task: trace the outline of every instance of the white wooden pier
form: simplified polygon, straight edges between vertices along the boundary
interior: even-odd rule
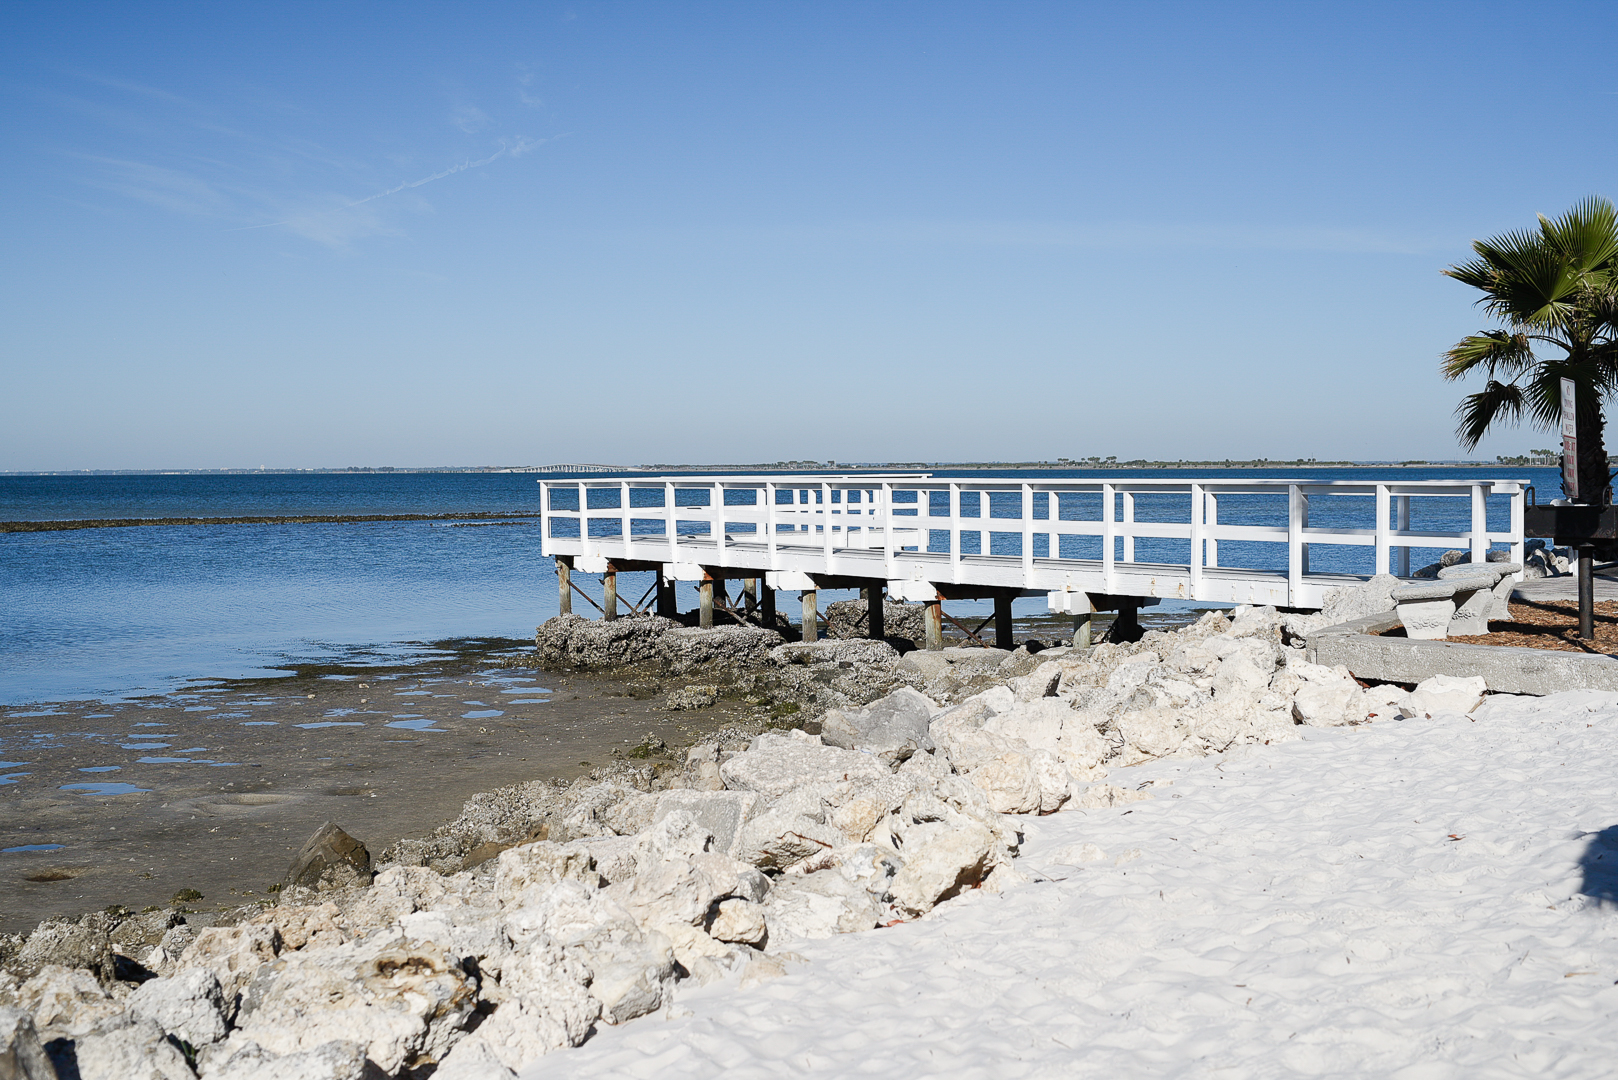
[[[1132,622],[1137,606],[1166,598],[1320,609],[1326,590],[1365,580],[1365,575],[1310,571],[1310,549],[1324,545],[1370,548],[1374,570],[1409,576],[1411,548],[1465,548],[1478,563],[1496,546],[1508,548],[1510,561],[1522,563],[1524,487],[1516,480],[1378,482],[1232,478],[1013,481],[939,478],[923,473],[541,479],[544,551],[558,559],[564,611],[570,610],[572,571],[605,575],[607,619],[617,615],[616,572],[657,570],[659,612],[673,614],[674,581],[699,582],[703,625],[711,625],[715,588],[723,605],[725,580],[744,580],[748,604],[773,619],[775,589],[803,594],[805,638],[813,638],[817,590],[860,587],[869,599],[887,598],[927,604],[928,647],[942,648],[942,600],[995,598],[1000,645],[1010,642],[1010,601],[1015,596],[1044,595],[1051,610],[1084,619],[1094,610],[1115,610]],[[1413,528],[1412,505],[1431,508],[1443,499],[1448,514],[1416,513],[1465,528]],[[881,604],[872,603],[873,636],[881,635]],[[1489,530],[1491,497],[1495,515],[1506,527]]]

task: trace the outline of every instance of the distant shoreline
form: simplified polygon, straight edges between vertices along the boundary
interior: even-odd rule
[[[0,533],[66,531],[82,529],[157,526],[261,524],[355,523],[411,521],[436,521],[491,520],[512,521],[539,518],[538,512],[474,512],[468,513],[338,515],[305,515],[94,519],[26,520],[0,521]]]

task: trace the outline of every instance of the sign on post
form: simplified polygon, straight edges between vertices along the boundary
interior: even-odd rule
[[[1571,379],[1564,378],[1560,380],[1562,449],[1563,453],[1562,467],[1564,492],[1569,499],[1575,501],[1579,500],[1577,458],[1577,435],[1575,385]]]

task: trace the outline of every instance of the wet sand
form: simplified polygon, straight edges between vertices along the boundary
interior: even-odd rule
[[[289,678],[218,683],[188,692],[113,704],[80,703],[0,709],[0,848],[48,848],[0,852],[0,932],[28,931],[48,914],[73,914],[121,903],[133,909],[166,904],[182,889],[201,893],[196,909],[265,899],[304,840],[324,821],[335,821],[377,853],[396,839],[424,835],[455,818],[470,795],[530,779],[580,776],[641,744],[648,734],[675,747],[690,741],[690,733],[753,717],[760,711],[731,701],[699,712],[668,712],[661,693],[614,678],[554,675],[529,668],[498,668],[496,660],[517,642],[465,646],[444,658],[410,666],[308,668]],[[111,795],[63,785],[121,784],[143,790]]]

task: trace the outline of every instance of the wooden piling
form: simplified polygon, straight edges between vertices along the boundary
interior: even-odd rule
[[[656,612],[659,616],[667,618],[677,618],[678,612],[675,583],[664,577],[663,573],[659,572],[657,577]]]
[[[572,590],[570,578],[573,556],[556,556],[555,561],[558,580],[559,600],[559,614],[567,615],[572,613]]]
[[[811,643],[818,640],[817,590],[805,590],[801,592],[802,614],[801,641]]]
[[[1093,618],[1095,609],[1093,601],[1086,595],[1083,604],[1090,610],[1082,612],[1074,611],[1073,616],[1074,635],[1072,645],[1076,649],[1084,649],[1091,646]]]
[[[1142,635],[1138,619],[1139,601],[1132,598],[1120,598],[1111,634],[1111,640],[1115,642],[1130,642],[1139,640]]]
[[[925,647],[927,651],[940,651],[944,648],[941,598],[937,597],[927,602],[924,607]]]
[[[743,592],[740,610],[744,617],[752,614],[758,609],[758,579],[755,577],[743,578]]]
[[[761,585],[760,604],[761,621],[764,626],[774,629],[776,624],[776,601],[775,590],[765,583]]]
[[[608,562],[608,568],[603,577],[604,600],[603,605],[603,617],[605,621],[614,621],[618,616],[618,603],[616,579],[616,572],[612,564]]]
[[[1001,590],[994,595],[994,611],[996,647],[1010,652],[1015,648],[1012,615],[1012,592]]]
[[[699,627],[706,629],[713,628],[715,579],[711,575],[705,574],[699,586]]]

